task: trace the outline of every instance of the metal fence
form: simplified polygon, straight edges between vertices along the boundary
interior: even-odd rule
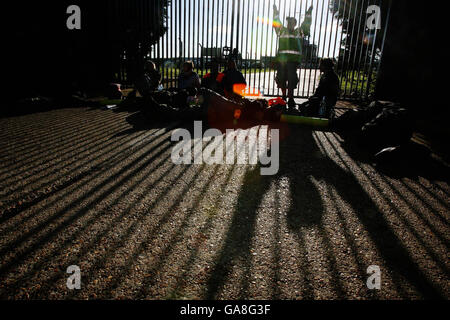
[[[238,67],[246,78],[248,87],[259,91],[266,96],[279,96],[280,92],[275,83],[276,66],[274,62],[278,48],[278,41],[274,27],[273,4],[279,9],[281,23],[285,25],[286,17],[295,17],[299,26],[308,16],[311,20],[310,27],[310,35],[305,35],[302,40],[303,56],[298,73],[300,80],[294,93],[296,97],[306,98],[312,95],[320,80],[319,60],[326,57],[335,59],[336,70],[341,80],[341,99],[365,99],[373,93],[382,56],[383,48],[389,17],[390,0],[277,0],[273,1],[261,0],[172,0],[169,6],[166,21],[167,32],[152,48],[148,56],[157,63],[163,76],[165,87],[176,86],[181,64],[189,59],[195,63],[195,71],[201,76],[207,72],[212,59],[219,59],[223,68],[227,59],[233,57],[238,63]]]

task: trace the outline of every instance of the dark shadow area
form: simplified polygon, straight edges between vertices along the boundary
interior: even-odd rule
[[[240,294],[239,299],[245,299],[248,293],[248,289],[250,272],[251,252],[251,242],[254,235],[256,219],[256,211],[263,197],[271,182],[271,178],[260,175],[259,168],[254,169],[246,172],[243,183],[241,192],[239,196],[230,226],[223,246],[212,270],[212,274],[207,283],[207,287],[204,296],[205,299],[215,299],[217,294],[222,288],[229,275],[234,264],[239,261],[243,263],[244,267],[243,273],[244,277]]]
[[[1,276],[39,248],[47,243],[61,231],[77,221],[87,214],[90,208],[100,203],[105,198],[120,188],[122,182],[130,178],[151,164],[169,149],[170,145],[163,140],[155,145],[153,145],[131,161],[121,166],[121,168],[117,173],[106,178],[98,184],[89,192],[83,196],[72,200],[69,204],[64,206],[45,220],[41,222],[30,230],[22,235],[0,251],[0,256],[9,252],[9,248],[13,248],[18,246],[38,232],[45,228],[50,223],[60,218],[60,216],[65,214],[70,207],[74,207],[87,200],[91,194],[97,192],[110,183],[114,181],[114,184],[108,187],[93,199],[89,201],[89,205],[81,209],[74,215],[72,215],[57,225],[55,229],[41,237],[38,241],[11,259],[0,268],[0,276]],[[118,153],[116,156],[129,157],[129,154]],[[118,179],[121,174],[125,174],[125,177]],[[99,176],[102,171],[95,174]],[[160,149],[158,152],[154,153],[158,148]],[[49,207],[52,203],[46,204]],[[116,162],[121,160],[114,159]],[[45,207],[40,210],[44,210]]]
[[[6,118],[20,116],[64,108],[86,108],[95,109],[102,106],[97,102],[85,99],[81,97],[69,95],[61,98],[46,97],[40,96],[25,98],[13,101],[6,101],[7,107],[0,109],[0,118]]]
[[[389,225],[371,197],[362,187],[353,172],[344,170],[327,156],[322,154],[311,130],[292,126],[288,138],[281,144],[280,157],[280,169],[277,175],[270,177],[260,177],[258,169],[251,170],[246,174],[226,240],[220,252],[208,283],[205,298],[211,299],[216,298],[224,284],[234,264],[238,261],[243,261],[245,266],[244,274],[250,274],[249,262],[251,241],[254,235],[255,229],[256,211],[271,182],[282,176],[288,176],[291,183],[292,203],[286,217],[288,226],[291,232],[299,233],[298,239],[300,251],[304,251],[305,245],[302,235],[302,227],[313,225],[321,228],[324,205],[317,187],[312,183],[311,179],[324,182],[334,187],[342,198],[350,205],[380,253],[386,264],[393,271],[395,283],[399,286],[405,280],[414,287],[425,298],[444,298],[442,289],[429,280]],[[304,298],[313,298],[311,289],[314,285],[308,275],[314,272],[306,263],[301,271],[305,278]],[[334,280],[335,292],[341,298],[345,298],[342,290],[333,259],[328,259],[331,275]],[[246,298],[248,285],[248,279],[244,279],[240,298]],[[327,251],[333,252],[325,233],[321,231],[321,235],[328,244]]]
[[[450,169],[448,165],[434,156],[429,148],[411,140],[407,143],[401,146],[391,150],[386,150],[381,154],[382,149],[374,151],[352,137],[338,133],[341,139],[345,139],[341,145],[344,149],[352,158],[365,163],[375,164],[374,165],[380,173],[385,174],[393,178],[401,178],[406,177],[414,179],[421,177],[432,180],[437,180],[450,182]]]
[[[112,137],[115,137],[130,134],[136,132],[149,130],[157,128],[167,128],[168,130],[177,126],[173,123],[178,123],[178,121],[170,121],[172,120],[163,121],[151,120],[146,117],[143,111],[139,110],[139,108],[134,109],[136,110],[126,112],[133,112],[126,118],[126,122],[132,126],[131,128],[122,131],[117,133]]]

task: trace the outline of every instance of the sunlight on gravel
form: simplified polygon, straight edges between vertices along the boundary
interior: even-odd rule
[[[387,299],[449,297],[449,185],[435,177],[412,177],[394,178],[381,174],[369,163],[360,162],[348,153],[339,137],[335,133],[296,127],[288,128],[281,143],[279,172],[273,176],[261,176],[259,165],[175,165],[171,160],[172,143],[169,136],[177,124],[166,124],[135,128],[126,121],[129,113],[107,110],[79,108],[63,109],[0,120],[0,298],[49,299],[130,299]],[[379,265],[382,275],[381,290],[369,290],[366,285],[369,265]],[[80,266],[82,286],[80,290],[69,290],[66,285],[69,265]]]

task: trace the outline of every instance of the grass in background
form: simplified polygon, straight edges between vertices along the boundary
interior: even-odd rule
[[[369,79],[369,75],[365,73],[361,72],[358,75],[358,70],[353,71],[347,71],[341,78],[341,95],[351,96],[354,92],[358,96],[364,96],[366,92]],[[371,82],[369,88],[368,94],[373,95],[375,91],[375,85],[376,75],[374,71],[371,77]]]

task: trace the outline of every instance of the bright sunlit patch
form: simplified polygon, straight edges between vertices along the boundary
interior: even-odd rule
[[[262,17],[257,17],[257,21],[262,23],[264,24],[271,25],[276,28],[280,28],[282,26],[280,21],[276,21],[276,20],[273,21],[269,19]]]
[[[262,95],[260,91],[258,89],[254,88],[247,87],[245,84],[234,84],[233,87],[233,91],[234,93],[244,97],[261,97]]]

